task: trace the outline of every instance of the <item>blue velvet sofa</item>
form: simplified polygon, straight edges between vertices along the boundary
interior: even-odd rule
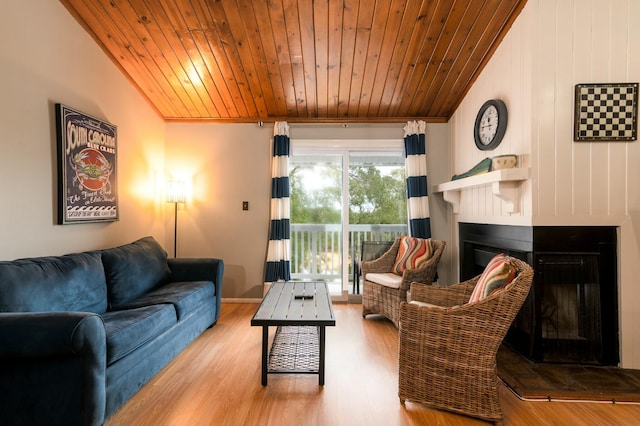
[[[0,425],[100,425],[160,370],[198,336],[217,321],[220,311],[221,288],[224,265],[221,259],[168,259],[166,253],[152,237],[146,237],[129,244],[109,249],[58,256],[0,261]]]

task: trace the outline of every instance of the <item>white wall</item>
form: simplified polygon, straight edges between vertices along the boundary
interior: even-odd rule
[[[640,274],[639,257],[640,227],[640,142],[611,142],[589,143],[573,141],[573,117],[574,85],[580,83],[635,82],[640,81],[640,27],[640,2],[633,0],[529,0],[527,4],[489,63],[450,121],[450,137],[453,153],[451,166],[455,174],[466,171],[485,156],[513,153],[520,155],[523,167],[531,167],[531,179],[521,186],[520,213],[509,215],[486,187],[464,191],[461,214],[455,216],[451,222],[456,230],[458,221],[509,224],[549,225],[619,225],[619,243],[618,247],[621,350],[622,366],[629,368],[640,368],[640,329],[635,325],[640,319],[640,310],[636,302],[640,297],[640,287],[635,280]],[[472,130],[476,112],[484,100],[502,97],[509,109],[509,125],[503,142],[495,151],[481,152],[474,147]]]
[[[101,50],[59,2],[46,0],[0,1],[0,99],[0,147],[0,193],[3,200],[0,212],[0,259],[60,254],[121,244],[146,235],[154,235],[160,242],[164,241],[164,206],[154,195],[154,181],[162,169],[164,161],[164,124]],[[57,225],[56,146],[54,105],[59,102],[118,126],[118,170],[120,221],[104,224]]]
[[[228,299],[261,297],[263,292],[264,266],[268,242],[271,174],[271,147],[274,125],[270,123],[261,128],[254,124],[168,124],[166,133],[167,141],[167,171],[169,175],[186,178],[192,185],[192,196],[178,217],[178,252],[180,256],[189,257],[211,256],[225,259],[225,274],[223,282],[223,297]],[[351,124],[346,128],[341,125],[319,124],[291,124],[290,139],[402,139],[404,123],[379,125]],[[427,143],[429,178],[444,179],[448,171],[442,169],[442,159],[448,156],[446,124],[427,125]],[[440,199],[432,203],[432,231],[435,238],[447,239],[448,228],[445,223],[446,206]],[[249,211],[242,211],[242,201],[249,201]],[[169,231],[166,242],[171,246],[173,235]],[[448,275],[444,271],[443,280]]]
[[[192,196],[178,215],[178,253],[180,257],[216,257],[224,260],[225,266],[222,296],[226,298],[261,298],[264,279],[264,266],[268,235],[271,179],[270,154],[273,125],[261,128],[254,124],[167,124],[167,173],[186,180],[192,187]],[[249,201],[249,211],[242,211],[242,201]],[[168,241],[173,239],[173,235],[168,235]]]

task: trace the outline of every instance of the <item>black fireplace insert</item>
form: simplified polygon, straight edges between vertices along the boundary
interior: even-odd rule
[[[616,252],[617,228],[596,226],[580,227],[549,226],[537,227],[459,223],[460,247],[460,276],[463,281],[482,272],[489,260],[497,253],[505,253],[528,262],[534,269],[534,280],[531,292],[505,338],[505,342],[533,361],[605,365],[619,365],[618,311],[617,302],[617,267]]]

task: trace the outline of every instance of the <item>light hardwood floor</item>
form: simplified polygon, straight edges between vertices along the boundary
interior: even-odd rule
[[[180,426],[215,425],[326,425],[330,426],[349,425],[476,425],[487,424],[482,421],[409,403],[404,408],[399,402],[397,394],[397,331],[389,321],[373,316],[362,320],[360,304],[334,304],[337,326],[327,328],[327,359],[325,387],[319,387],[317,375],[269,375],[268,387],[260,385],[261,328],[249,326],[258,304],[223,304],[218,324],[205,332],[135,395],[106,422],[105,426],[128,425]],[[505,416],[504,425],[637,425],[640,421],[640,405],[578,402],[522,402],[506,388],[501,386],[501,401]]]

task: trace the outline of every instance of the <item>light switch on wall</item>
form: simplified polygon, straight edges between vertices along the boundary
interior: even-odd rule
[[[243,201],[242,204],[242,210],[246,210],[245,211],[249,209],[249,202],[247,201]]]

